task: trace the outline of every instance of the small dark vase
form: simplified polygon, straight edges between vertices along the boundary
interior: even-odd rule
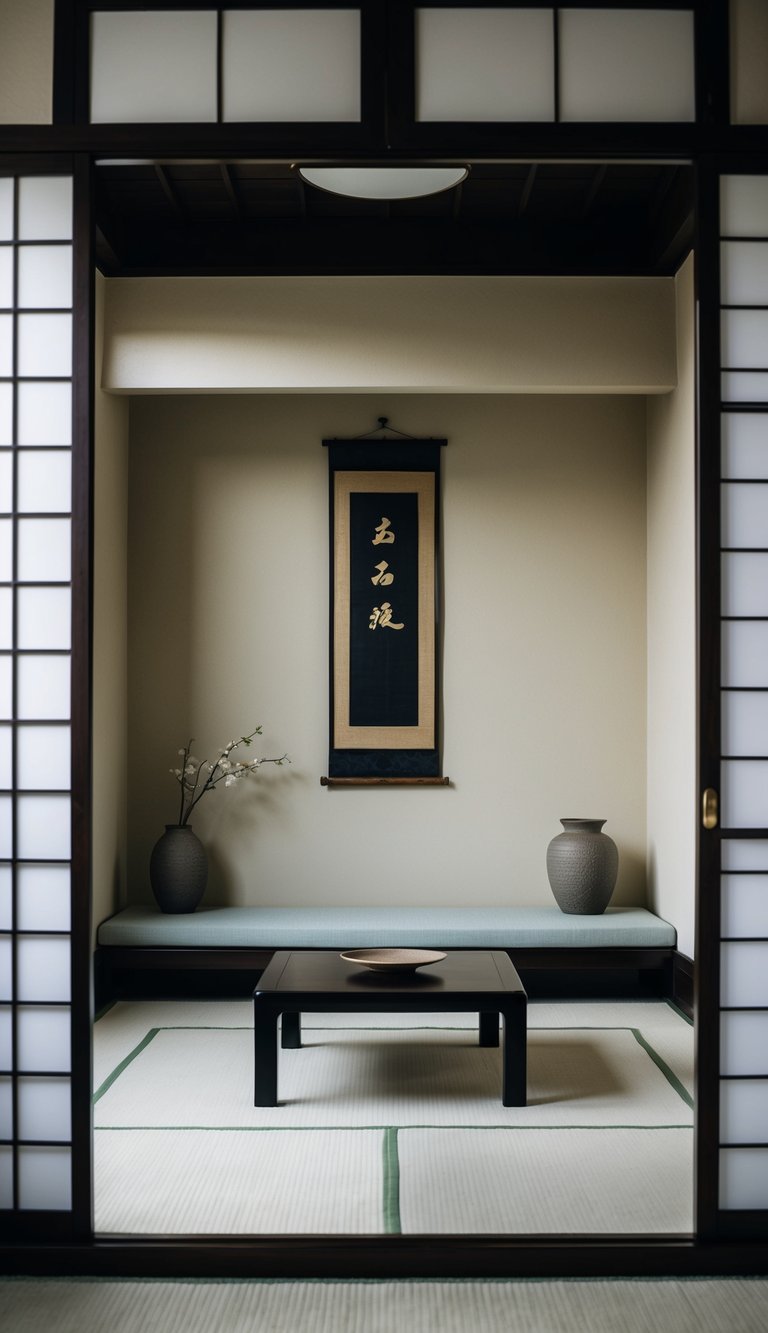
[[[547,871],[552,892],[561,911],[568,914],[602,914],[608,905],[615,886],[618,869],[618,851],[612,839],[601,831],[606,820],[568,818],[560,820],[565,831],[552,839],[547,850]]]
[[[150,860],[150,878],[153,894],[162,913],[193,913],[203,897],[207,879],[207,857],[205,849],[189,825],[166,825],[165,832],[154,846]]]

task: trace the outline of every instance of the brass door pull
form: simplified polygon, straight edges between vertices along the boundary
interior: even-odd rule
[[[719,820],[719,799],[717,791],[711,787],[704,790],[702,798],[702,821],[704,829],[711,830],[717,827]]]

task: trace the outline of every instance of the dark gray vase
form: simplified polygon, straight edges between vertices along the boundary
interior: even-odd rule
[[[560,820],[565,831],[552,839],[547,850],[547,871],[551,888],[560,910],[568,914],[601,914],[606,910],[615,886],[618,869],[618,851],[612,839],[601,831],[606,820],[569,818]]]
[[[166,825],[165,832],[154,846],[150,860],[150,879],[153,892],[161,913],[191,913],[196,909],[204,894],[207,878],[207,857],[205,849],[189,825]]]

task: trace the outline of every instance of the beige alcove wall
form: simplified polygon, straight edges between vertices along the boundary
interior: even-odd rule
[[[693,438],[692,295],[690,265],[674,280],[452,279],[121,280],[101,283],[96,443],[95,921],[125,902],[148,900],[148,850],[176,807],[169,767],[191,727],[205,752],[256,721],[264,724],[263,754],[289,750],[292,768],[262,772],[258,787],[208,797],[195,823],[212,853],[209,904],[550,903],[543,853],[563,814],[603,815],[623,854],[616,902],[648,903],[678,926],[682,951],[693,953]],[[410,434],[444,435],[444,768],[455,784],[449,789],[327,792],[318,785],[327,757],[327,462],[321,438],[369,431],[382,413]]]

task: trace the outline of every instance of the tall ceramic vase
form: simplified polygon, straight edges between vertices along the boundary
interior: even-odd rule
[[[552,839],[547,850],[547,871],[553,894],[562,912],[569,914],[602,914],[608,905],[615,886],[618,869],[618,851],[612,839],[601,831],[606,820],[569,818],[560,820],[565,831]]]
[[[189,825],[166,825],[165,832],[154,846],[150,860],[150,878],[153,894],[162,913],[191,913],[196,909],[204,894],[207,878],[207,857],[205,849]]]

